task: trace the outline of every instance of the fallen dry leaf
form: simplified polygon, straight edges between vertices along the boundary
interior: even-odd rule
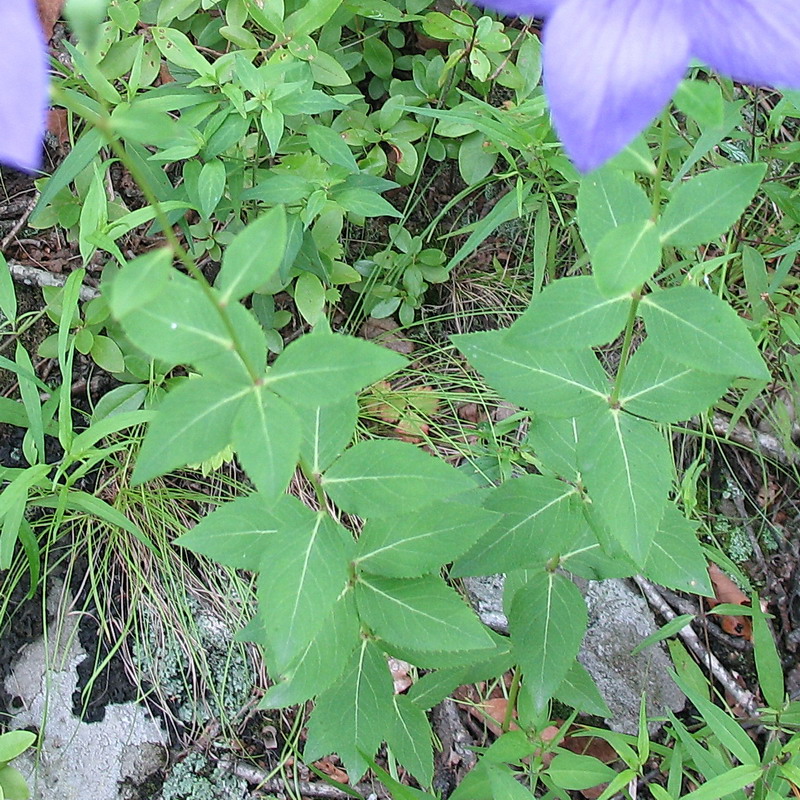
[[[408,673],[410,669],[410,663],[391,657],[388,660],[389,668],[393,679],[394,691],[395,694],[400,694],[404,692],[412,685],[412,681]]]
[[[392,317],[377,319],[369,318],[363,323],[360,333],[364,339],[371,340],[403,355],[410,355],[414,350],[414,343],[398,333],[399,326]]]
[[[714,588],[715,598],[706,600],[711,608],[719,604],[750,605],[750,600],[744,592],[715,564],[711,563],[708,569],[710,579]],[[752,626],[749,619],[743,616],[735,615],[720,615],[720,627],[730,635],[752,639]]]
[[[334,780],[340,783],[349,783],[349,776],[345,770],[334,764],[330,757],[326,757],[318,761],[314,762],[314,766],[322,772],[330,777]]]

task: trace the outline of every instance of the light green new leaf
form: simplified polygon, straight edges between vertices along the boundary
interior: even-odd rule
[[[498,519],[500,515],[476,506],[456,502],[436,502],[426,508],[423,515],[398,514],[391,517],[379,517],[368,520],[359,537],[356,564],[372,573],[392,577],[416,577],[437,570],[444,564],[454,560],[470,548]]]
[[[117,320],[121,320],[131,312],[147,304],[154,299],[166,288],[170,280],[172,255],[168,248],[158,248],[139,256],[126,264],[113,278],[112,283],[103,285],[103,295],[109,298],[109,304],[112,314]]]
[[[557,573],[541,571],[514,594],[509,615],[509,625],[513,651],[523,672],[525,687],[537,710],[541,711],[569,673],[586,631],[588,617],[585,603],[579,590],[572,582]]]
[[[660,524],[643,571],[649,579],[659,584],[676,590],[709,597],[714,596],[708,573],[705,557],[697,537],[696,528],[675,506],[668,505]]]
[[[383,740],[387,722],[392,716],[393,683],[384,655],[375,644],[365,640],[353,655],[344,674],[336,684],[317,698],[308,726],[308,734],[303,754],[306,761],[312,761],[333,752],[337,753],[347,769],[351,783],[355,783],[368,767],[363,754],[373,755]]]
[[[692,286],[680,286],[656,292],[643,298],[640,307],[651,341],[664,355],[683,364],[705,372],[723,375],[734,375],[769,380],[770,374],[744,322],[727,303],[704,289]]]
[[[353,394],[405,365],[407,360],[391,350],[357,338],[325,333],[313,333],[291,342],[278,357],[274,365],[267,375],[265,384],[283,397],[291,404],[298,404],[313,408],[336,403]]]
[[[626,223],[610,230],[604,235],[595,248],[592,257],[593,275],[597,286],[602,295],[612,298],[620,294],[629,293],[651,279],[660,266],[662,250],[657,230],[651,219]]]
[[[350,534],[326,514],[317,513],[313,525],[293,530],[282,530],[265,540],[258,589],[259,605],[263,610],[264,630],[271,658],[270,667],[282,673],[298,658],[319,631],[348,582],[349,572],[348,568],[353,544]]]
[[[343,0],[308,0],[300,5],[299,9],[285,19],[285,31],[289,38],[296,38],[307,35],[320,28],[332,17],[341,4]]]
[[[288,669],[281,674],[270,665],[270,676],[275,683],[265,694],[259,708],[281,708],[302,703],[326,690],[341,677],[354,651],[360,642],[360,627],[352,592],[348,592],[337,600],[328,618],[322,625],[319,631]],[[261,609],[260,614],[266,616],[270,614],[269,609]],[[269,652],[266,660],[269,664]]]
[[[356,599],[360,616],[376,635],[393,644],[422,651],[477,650],[492,648],[494,643],[478,619],[457,593],[438,576],[404,579],[390,578],[362,573],[356,585]]]
[[[393,700],[393,713],[386,730],[386,742],[399,762],[424,786],[429,786],[433,778],[432,730],[424,711],[403,695],[394,695]]]
[[[509,345],[534,350],[580,350],[609,343],[617,337],[624,327],[632,301],[630,294],[620,293],[610,298],[602,294],[591,276],[564,277],[552,283],[534,297],[528,308],[508,330],[506,341]]]
[[[622,408],[636,415],[660,422],[673,423],[688,419],[705,411],[725,393],[732,379],[728,375],[710,374],[679,363],[666,355],[648,338],[642,343],[634,354],[623,376],[619,402]]]
[[[452,568],[452,576],[484,575],[524,568],[542,566],[552,557],[562,552],[572,541],[583,521],[578,493],[574,487],[556,479],[537,475],[527,475],[507,481],[492,491],[485,504],[488,509],[502,513],[502,517]]]
[[[612,167],[597,170],[582,179],[577,197],[578,205],[577,218],[582,237],[588,249],[593,253],[600,242],[610,230],[629,223],[643,223],[650,218],[651,210],[650,203],[644,190],[628,175]]]
[[[608,782],[616,776],[617,772],[595,757],[568,752],[560,752],[554,757],[547,770],[550,777],[559,788],[570,790],[582,790],[592,788]]]
[[[539,351],[511,344],[506,337],[506,331],[494,331],[452,336],[451,340],[493,388],[509,401],[534,411],[558,417],[574,417],[606,406],[609,390],[607,376],[592,350],[574,351]]]
[[[358,417],[358,403],[355,396],[348,396],[335,403],[312,407],[299,407],[295,409],[300,421],[301,441],[301,457],[313,474],[320,474],[329,467],[353,439]]]
[[[608,407],[604,412],[579,420],[580,432],[578,451],[581,472],[596,514],[609,530],[610,534],[624,549],[637,564],[642,565],[646,562],[656,530],[663,516],[673,471],[673,466],[669,448],[662,434],[650,423]]]
[[[231,444],[233,422],[243,403],[247,390],[208,378],[188,379],[169,393],[159,407],[155,418],[150,424],[134,469],[132,483],[138,484],[187,464],[199,462],[216,454]]]
[[[297,415],[287,403],[261,385],[252,389],[245,397],[233,422],[233,445],[241,465],[258,490],[269,499],[274,499],[284,492],[295,471],[300,451],[301,435]]]
[[[227,304],[248,295],[268,281],[278,270],[282,262],[287,242],[287,228],[285,212],[282,206],[276,206],[249,223],[242,231],[237,234],[225,250],[216,285],[221,294],[220,299],[222,303]]]
[[[555,692],[554,697],[560,702],[582,712],[602,717],[611,717],[612,713],[587,670],[577,659],[571,667],[561,684]]]
[[[701,174],[681,184],[674,192],[662,215],[658,225],[662,243],[678,247],[691,247],[707,243],[727,231],[741,215],[751,201],[764,176],[767,164],[735,165]]]
[[[261,566],[265,542],[280,531],[293,531],[311,529],[316,523],[316,514],[295,498],[288,495],[283,496],[276,502],[268,501],[258,493],[222,505],[177,539],[174,543],[233,568],[257,572]]]
[[[350,448],[322,476],[322,486],[337,505],[344,510],[362,517],[382,516],[413,511],[476,487],[474,481],[466,474],[410,444],[391,440],[372,440],[361,442]]]

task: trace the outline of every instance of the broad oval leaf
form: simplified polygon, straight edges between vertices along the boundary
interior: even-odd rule
[[[727,303],[704,289],[692,286],[681,286],[655,292],[643,298],[640,307],[651,341],[664,355],[690,367],[713,374],[732,375],[768,380],[770,374],[744,322]]]
[[[476,488],[473,480],[463,472],[409,444],[387,440],[372,440],[359,443],[347,450],[321,478],[322,486],[337,505],[344,510],[362,517],[378,516],[415,511],[443,499]]]
[[[725,393],[733,377],[707,373],[679,363],[666,355],[648,338],[639,347],[631,359],[621,381],[620,406],[633,414],[660,422],[672,423],[688,419],[697,414],[705,411]]]
[[[315,332],[304,336],[289,344],[276,360],[266,377],[265,384],[289,402],[313,408],[338,402],[407,364],[406,359],[391,350],[357,338],[335,334]]]
[[[285,491],[294,473],[299,456],[301,435],[297,416],[292,408],[278,396],[261,386],[253,388],[245,397],[233,423],[233,444],[240,464],[259,491],[270,500],[276,498]]]
[[[424,515],[399,515],[369,519],[359,537],[356,564],[372,573],[392,577],[417,577],[435,570],[460,556],[493,525],[500,515],[476,506],[450,502],[436,502],[426,508]]]
[[[531,410],[557,417],[572,417],[606,407],[609,391],[608,378],[594,353],[589,349],[578,351],[540,351],[512,344],[506,338],[504,330],[452,336],[451,340],[473,366],[495,390],[508,400]]]
[[[733,165],[696,176],[678,186],[664,210],[658,225],[663,243],[678,247],[692,247],[711,241],[729,229],[743,213],[755,194],[764,176],[767,164]]]
[[[270,668],[283,674],[308,646],[314,638],[347,585],[349,577],[348,569],[353,543],[349,533],[326,514],[317,513],[312,524],[283,529],[264,541],[258,588],[259,607],[263,610],[264,631],[271,659]]]
[[[287,243],[287,227],[285,213],[282,206],[276,206],[251,222],[235,236],[224,252],[221,267],[215,286],[221,292],[221,303],[226,304],[248,295],[268,281],[278,270],[282,262]]]
[[[556,479],[537,475],[527,475],[512,479],[493,490],[486,502],[486,508],[503,513],[502,517],[454,566],[451,574],[457,577],[467,575],[485,575],[531,567],[542,566],[571,542],[583,520],[577,490],[572,486]]]
[[[366,574],[361,574],[356,585],[356,599],[360,616],[375,634],[390,643],[423,651],[451,651],[480,650],[494,647],[494,643],[476,616],[456,592],[439,577],[430,575],[419,578],[402,579]]]
[[[673,470],[672,458],[665,438],[650,422],[633,417],[615,408],[580,420],[578,451],[580,469],[595,511],[614,538],[638,565],[646,562],[655,533],[664,513]]]
[[[651,212],[650,203],[644,190],[628,175],[612,167],[609,167],[595,171],[582,179],[577,198],[578,207],[577,217],[582,237],[589,251],[593,253],[601,240],[612,229],[628,223],[643,222],[649,219]]]
[[[257,494],[253,494],[222,505],[177,539],[174,543],[231,567],[257,572],[261,564],[265,542],[281,530],[294,530],[313,527],[317,515],[295,498],[288,495],[282,496],[276,504]]]
[[[626,223],[608,231],[598,243],[592,256],[593,276],[601,295],[612,298],[618,295],[631,292],[652,278],[660,266],[662,251],[659,236],[654,223],[649,219]]]
[[[208,378],[186,380],[166,395],[149,427],[136,463],[131,482],[138,484],[179,467],[204,460],[218,453],[231,443],[233,422],[243,403],[247,390]]]
[[[560,752],[555,756],[547,769],[548,774],[558,787],[569,790],[581,790],[593,788],[610,781],[617,775],[616,771],[595,757],[568,752]]]
[[[391,718],[393,690],[392,679],[384,655],[374,643],[365,640],[352,656],[343,676],[329,689],[317,697],[308,726],[308,733],[303,755],[307,761],[312,761],[335,751],[347,769],[351,782],[355,783],[368,768],[363,754],[371,757],[384,739],[387,720]]]
[[[539,294],[535,295],[528,308],[508,330],[506,341],[510,346],[518,345],[531,350],[582,350],[588,347],[604,345],[614,340],[624,327],[632,301],[630,294],[620,293],[612,297],[601,294],[592,276],[578,276],[560,279],[550,284]]]
[[[559,574],[542,570],[534,576],[514,594],[509,615],[509,624],[513,651],[524,675],[524,685],[537,710],[541,711],[566,677],[576,657],[586,630],[588,619],[587,609],[581,593],[571,581]]]

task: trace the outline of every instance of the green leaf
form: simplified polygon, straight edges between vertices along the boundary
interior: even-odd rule
[[[358,173],[359,169],[351,150],[340,134],[328,127],[321,125],[308,125],[305,130],[309,146],[323,159],[330,164],[340,166],[352,173]]]
[[[578,447],[580,469],[595,511],[613,537],[638,565],[646,562],[656,530],[663,516],[673,471],[671,455],[664,437],[651,423],[610,408],[601,413],[580,420],[580,436]]]
[[[285,19],[285,31],[289,38],[295,38],[307,35],[322,27],[333,15],[341,4],[343,0],[306,0],[299,9]]]
[[[767,164],[755,164],[735,165],[701,174],[678,186],[664,210],[658,225],[662,243],[678,247],[693,247],[709,242],[727,231],[743,213],[755,194],[764,176]]]
[[[783,708],[785,701],[785,689],[782,664],[776,648],[775,642],[758,597],[754,595],[751,602],[752,612],[753,641],[755,662],[760,688],[766,702],[773,709],[778,710]]]
[[[153,357],[172,363],[189,363],[198,365],[203,362],[226,372],[226,377],[231,377],[231,370],[225,365],[232,358],[243,376],[250,382],[238,356],[234,351],[234,343],[217,309],[195,281],[173,270],[170,281],[162,291],[145,305],[132,311],[122,319],[123,329],[132,342]],[[226,312],[231,320],[254,368],[260,370],[266,358],[266,347],[260,327],[244,308],[237,304],[227,308]]]
[[[282,529],[264,540],[261,572],[259,577],[258,594],[260,608],[264,610],[265,634],[271,656],[271,667],[282,673],[296,660],[319,631],[348,582],[349,576],[348,566],[353,542],[349,533],[327,515],[319,512],[313,525],[304,525],[295,529]]]
[[[259,491],[270,500],[276,498],[285,491],[294,473],[299,456],[301,435],[297,416],[291,406],[261,385],[252,389],[245,397],[233,422],[232,441],[240,464]]]
[[[280,531],[310,529],[316,524],[316,514],[290,495],[283,496],[275,503],[258,494],[253,494],[224,504],[201,520],[198,524],[175,540],[176,544],[233,568],[257,572],[261,565],[266,541]]]
[[[547,770],[550,777],[559,788],[570,790],[582,790],[592,788],[608,782],[616,776],[617,772],[593,756],[576,754],[571,752],[559,752],[553,759]]]
[[[37,738],[35,734],[26,730],[12,730],[0,735],[0,762],[8,762],[19,756],[26,750],[33,745]]]
[[[637,644],[631,652],[631,657],[636,655],[657,642],[661,642],[678,633],[690,624],[695,618],[695,614],[684,614],[675,617],[666,624],[646,637]]]
[[[478,650],[493,647],[493,642],[475,615],[458,594],[439,577],[430,575],[419,578],[401,579],[361,574],[356,585],[356,599],[360,616],[375,634],[389,642],[422,651],[453,650]]]
[[[681,800],[717,800],[758,781],[763,773],[762,767],[754,764],[734,767],[727,771],[708,780],[697,789],[682,796]]]
[[[233,422],[243,403],[247,390],[208,378],[188,379],[167,394],[147,432],[132,477],[132,483],[138,484],[187,464],[199,462],[216,454],[231,443]]]
[[[320,474],[332,464],[353,439],[358,417],[358,403],[355,396],[346,396],[334,404],[312,407],[297,407],[296,412],[300,421],[301,438],[301,456],[313,474]]]
[[[393,700],[393,713],[386,731],[386,740],[393,754],[404,767],[423,785],[429,786],[433,778],[432,730],[424,711],[403,695],[394,695]]]
[[[332,199],[347,211],[360,216],[369,217],[376,217],[385,216],[395,218],[401,218],[402,214],[384,198],[375,192],[358,189],[346,189],[333,194]]]
[[[580,647],[587,625],[588,617],[585,603],[578,588],[566,578],[556,573],[541,571],[515,593],[509,615],[509,625],[513,650],[524,675],[524,685],[538,711],[542,710],[568,674]]]
[[[555,475],[577,483],[577,449],[578,427],[575,418],[558,418],[539,414],[534,416],[530,423],[527,441],[532,444],[536,455],[545,470],[551,470]]]
[[[428,793],[399,782],[383,769],[373,760],[369,760],[369,766],[381,782],[391,793],[390,797],[394,800],[438,800],[437,796]]]
[[[508,481],[492,491],[485,504],[488,509],[502,513],[503,517],[454,565],[451,574],[456,577],[467,575],[485,575],[522,568],[543,566],[549,559],[563,551],[584,524],[577,490],[572,486],[556,479],[537,475],[526,475]]]
[[[362,753],[374,754],[383,740],[387,721],[392,715],[393,683],[384,657],[375,644],[365,640],[354,654],[344,675],[336,684],[317,698],[308,726],[308,734],[304,751],[304,760],[312,761],[332,752],[337,753],[347,769],[351,783],[355,783],[368,767]]]
[[[0,252],[0,315],[4,316],[5,320],[13,325],[16,321],[17,309],[17,303],[15,290],[9,267],[3,254]]]
[[[234,300],[240,299],[266,283],[280,268],[287,245],[287,226],[285,213],[282,206],[276,206],[249,223],[242,231],[237,234],[226,248],[223,256],[221,268],[215,286],[221,293],[220,302],[227,304]]]
[[[554,697],[560,702],[582,712],[602,717],[611,717],[612,713],[587,670],[577,659],[572,665],[561,684],[555,692]]]
[[[341,509],[362,517],[379,516],[415,511],[443,499],[476,488],[472,479],[462,472],[412,445],[392,440],[371,440],[361,442],[347,450],[324,474],[321,481],[324,489]]]
[[[471,505],[456,502],[435,502],[426,508],[423,516],[401,514],[391,517],[379,517],[368,520],[359,537],[356,565],[372,573],[390,577],[417,577],[436,570],[461,555],[499,519],[496,513]]]
[[[734,375],[769,380],[770,374],[744,322],[727,303],[704,289],[692,286],[680,286],[656,292],[643,298],[640,307],[651,341],[663,354],[685,365],[713,374]]]
[[[588,347],[604,345],[614,340],[624,327],[632,301],[629,294],[620,294],[610,298],[600,293],[592,276],[578,276],[558,279],[533,298],[528,308],[507,331],[506,342],[512,346],[518,345],[531,350],[582,350]]]
[[[214,78],[214,68],[200,53],[185,34],[176,29],[167,27],[151,27],[149,31],[162,54],[168,61],[182,68],[193,71],[204,77]]]
[[[138,257],[127,263],[121,271],[115,274],[110,285],[104,284],[104,295],[108,292],[111,312],[117,320],[122,320],[133,311],[146,305],[160,295],[167,287],[170,281],[172,256],[169,248],[158,248]]]
[[[645,565],[644,572],[650,580],[672,589],[713,598],[713,591],[708,574],[705,557],[697,537],[695,526],[674,506],[667,505]]]
[[[577,198],[578,206],[577,217],[581,234],[588,249],[593,253],[600,242],[610,230],[629,223],[643,223],[651,217],[650,201],[644,191],[630,176],[611,167],[607,167],[595,171],[582,179]]]
[[[91,357],[99,367],[109,373],[118,373],[124,371],[125,366],[123,353],[115,341],[108,337],[103,335],[94,335],[93,342],[90,353]]]
[[[671,673],[673,679],[679,687],[686,695],[719,740],[741,763],[756,766],[760,764],[761,760],[758,749],[753,741],[737,720],[703,696],[694,691],[690,685],[675,673]]]
[[[621,381],[620,406],[633,414],[660,422],[677,422],[688,419],[705,411],[725,393],[732,379],[726,375],[710,374],[679,363],[662,352],[648,337],[638,348],[631,359]]]
[[[482,374],[490,386],[511,402],[532,410],[558,417],[572,417],[607,406],[609,390],[607,376],[592,350],[574,351],[537,351],[507,342],[504,330],[452,336],[451,340],[466,357],[472,366]]]
[[[208,219],[216,208],[225,191],[227,174],[224,163],[216,158],[204,163],[200,171],[197,183],[197,193],[200,207],[198,210],[204,219]]]
[[[354,651],[361,641],[359,634],[360,627],[352,592],[348,592],[337,600],[329,616],[313,639],[292,664],[282,674],[270,668],[270,676],[275,683],[265,694],[259,708],[281,708],[302,703],[326,690],[342,676]],[[265,616],[270,613],[268,609],[263,609],[260,613]]]
[[[27,800],[30,796],[28,785],[22,773],[13,766],[5,765],[0,770],[0,796],[5,800]]]
[[[660,266],[662,250],[658,233],[654,223],[649,219],[621,224],[607,232],[600,240],[594,250],[592,261],[594,279],[601,294],[610,298],[631,292],[651,279]]]
[[[312,408],[337,403],[406,364],[406,359],[390,350],[354,337],[322,333],[312,333],[290,343],[280,355],[266,377],[265,384],[282,396],[291,404],[298,404]]]

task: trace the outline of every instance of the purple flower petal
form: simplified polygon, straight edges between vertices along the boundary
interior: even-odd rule
[[[545,25],[543,58],[546,92],[550,103],[555,129],[578,170],[588,171],[601,165],[631,142],[652,120],[669,100],[685,71],[689,55],[689,41],[683,27],[680,4],[671,0],[564,0]]]
[[[797,0],[688,0],[684,14],[686,28],[692,34],[691,53],[716,70],[742,82],[763,85],[800,88],[800,17]]]
[[[552,13],[562,0],[479,0],[479,5],[489,8],[510,16],[532,16],[541,18],[547,16]]]
[[[48,101],[48,69],[46,48],[37,11],[33,0],[0,0],[0,17],[3,23],[3,42],[0,50],[0,162],[31,172],[40,166],[42,141],[45,130]]]

